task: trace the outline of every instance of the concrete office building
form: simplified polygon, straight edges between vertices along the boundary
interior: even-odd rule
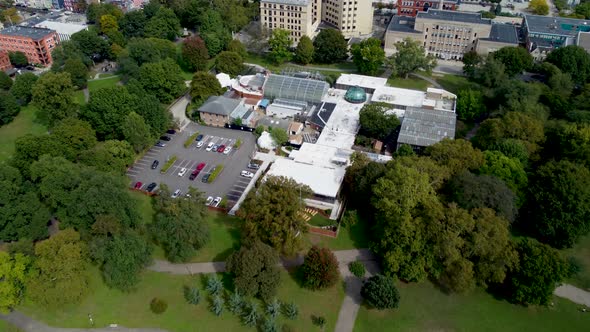
[[[52,63],[52,59],[51,52],[60,41],[56,32],[52,30],[41,28],[37,28],[18,26],[11,26],[0,31],[0,49],[11,52],[21,51],[26,55],[29,62],[34,64],[49,65]]]
[[[544,59],[548,53],[557,48],[570,45],[578,45],[589,50],[585,45],[586,33],[590,32],[590,20],[556,17],[549,17],[534,15],[524,15],[523,24],[523,30],[526,41],[527,48],[531,53],[535,59],[540,60]]]
[[[349,38],[361,35],[366,35],[372,33],[373,11],[372,5],[369,1],[363,0],[322,0],[322,21],[339,29],[346,38]]]

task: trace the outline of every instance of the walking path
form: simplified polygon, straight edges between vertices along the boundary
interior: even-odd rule
[[[190,120],[186,117],[186,106],[190,103],[191,99],[189,94],[187,93],[172,104],[169,108],[169,110],[172,114],[175,121],[177,121],[180,131],[190,124]]]
[[[568,284],[564,284],[554,289],[554,295],[568,299],[572,302],[590,307],[590,292],[584,290]]]

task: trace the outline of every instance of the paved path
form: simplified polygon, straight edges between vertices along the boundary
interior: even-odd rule
[[[179,125],[179,129],[183,130],[187,126],[190,124],[190,121],[186,115],[186,106],[190,103],[191,99],[190,95],[187,93],[172,104],[169,108],[169,110],[172,114],[174,119]]]
[[[568,299],[572,302],[590,307],[590,292],[584,290],[568,284],[564,284],[554,289],[554,295]]]

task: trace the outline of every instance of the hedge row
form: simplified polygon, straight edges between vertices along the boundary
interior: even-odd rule
[[[213,170],[210,175],[208,179],[208,183],[212,183],[221,172],[223,169],[223,165],[217,165]]]
[[[196,132],[188,138],[184,143],[184,147],[187,148],[189,148],[191,144],[195,141],[196,138],[199,134],[199,132]]]
[[[238,138],[234,145],[235,150],[236,149],[239,149],[242,144],[242,140],[239,138]]]
[[[168,169],[172,166],[177,159],[177,156],[174,155],[164,164],[160,171],[162,173],[166,173]]]

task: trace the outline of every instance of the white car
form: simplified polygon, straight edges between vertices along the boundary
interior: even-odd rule
[[[206,150],[206,151],[210,152],[208,151],[212,151],[214,144],[213,142],[210,142],[207,147]]]
[[[221,197],[216,197],[212,203],[211,206],[216,207],[219,205],[222,199]]]
[[[206,204],[207,206],[211,205],[214,199],[212,196],[209,196],[206,200]]]
[[[228,147],[230,146],[226,147],[223,153],[226,155],[227,155],[232,151],[232,147]]]
[[[249,178],[253,178],[254,174],[254,173],[247,171],[244,170],[240,172],[241,176]]]
[[[204,144],[204,142],[203,141],[199,141],[196,146],[196,148],[201,148]]]
[[[181,192],[180,189],[177,189],[171,196],[172,198],[176,198],[180,196]]]
[[[181,168],[181,169],[178,174],[178,176],[182,177],[183,176],[187,173],[188,169],[186,168]]]

